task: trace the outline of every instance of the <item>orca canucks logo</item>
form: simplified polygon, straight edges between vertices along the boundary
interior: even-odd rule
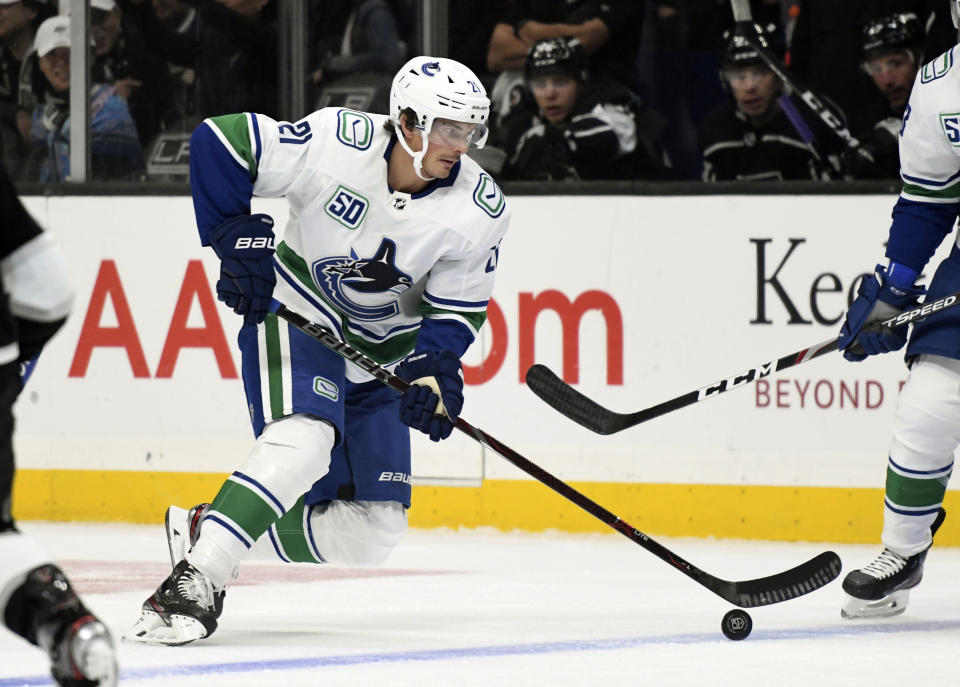
[[[360,258],[351,248],[351,256],[332,257],[313,263],[313,274],[315,281],[328,299],[344,313],[355,319],[366,321],[380,321],[396,315],[399,311],[398,297],[412,286],[413,279],[398,269],[395,264],[397,250],[395,242],[388,238],[383,238],[374,257]]]
[[[432,62],[428,62],[421,65],[421,72],[428,76],[433,76],[440,71],[441,68],[439,62],[434,61]]]

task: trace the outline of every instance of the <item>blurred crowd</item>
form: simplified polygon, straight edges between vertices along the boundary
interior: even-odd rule
[[[897,135],[914,80],[921,69],[935,70],[958,40],[945,0],[752,0],[750,22],[734,23],[729,0],[451,0],[448,4],[449,56],[469,66],[484,81],[493,104],[490,139],[477,160],[500,180],[791,180],[898,179]],[[91,155],[94,180],[185,180],[188,133],[207,116],[251,110],[281,119],[279,5],[282,0],[91,0]],[[59,182],[69,175],[70,0],[0,0],[0,143],[5,166],[20,182]],[[419,53],[418,0],[310,0],[309,5],[307,107],[342,106],[385,114],[392,75],[407,58]]]

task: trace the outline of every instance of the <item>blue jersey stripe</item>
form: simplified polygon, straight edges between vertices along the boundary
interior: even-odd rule
[[[424,300],[438,305],[442,305],[457,308],[486,308],[488,304],[488,300],[480,301],[470,301],[442,298],[429,293],[425,291],[423,295]]]

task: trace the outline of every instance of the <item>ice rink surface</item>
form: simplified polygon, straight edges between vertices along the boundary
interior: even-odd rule
[[[730,642],[720,631],[721,617],[733,607],[621,535],[507,534],[486,530],[412,530],[382,568],[358,569],[274,563],[261,556],[242,567],[239,580],[229,589],[219,629],[210,639],[179,648],[120,644],[122,685],[283,686],[484,686],[496,685],[659,686],[883,686],[960,685],[956,657],[960,641],[960,549],[934,549],[928,558],[924,582],[914,590],[907,613],[896,618],[866,621],[840,619],[840,579],[806,597],[750,611],[755,627],[746,641]],[[91,607],[120,637],[137,617],[140,605],[170,569],[162,526],[50,524],[20,523],[57,558]],[[656,538],[701,569],[727,579],[750,579],[787,569],[829,548],[841,555],[845,572],[873,559],[880,547]],[[43,654],[7,632],[0,632],[0,687],[51,684]]]

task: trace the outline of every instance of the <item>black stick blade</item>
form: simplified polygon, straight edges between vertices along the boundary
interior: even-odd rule
[[[527,386],[546,403],[571,420],[596,433],[606,435],[619,431],[629,419],[627,416],[608,410],[568,385],[546,366],[534,363],[528,370],[525,377]]]
[[[778,603],[802,596],[823,587],[838,577],[843,566],[838,555],[830,550],[792,569],[767,577],[752,580],[729,583],[730,588],[718,593],[732,603],[743,608],[750,608]]]

